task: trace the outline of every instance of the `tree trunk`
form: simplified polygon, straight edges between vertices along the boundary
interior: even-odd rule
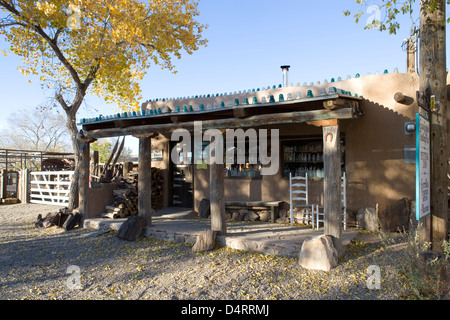
[[[78,207],[78,203],[79,199],[78,190],[79,190],[78,183],[80,170],[79,165],[81,161],[80,142],[77,137],[78,129],[76,123],[76,114],[83,100],[83,98],[78,97],[78,95],[71,107],[69,109],[63,100],[57,99],[63,108],[66,112],[66,125],[70,135],[72,141],[72,145],[74,154],[75,166],[74,172],[70,189],[69,198],[68,208],[72,210]]]
[[[432,13],[429,6],[431,0],[421,0],[420,31],[420,84],[419,91],[421,106],[427,110],[430,122],[430,154],[431,158],[430,189],[430,204],[431,214],[421,220],[425,225],[425,241],[431,241],[433,250],[442,251],[441,242],[447,238],[448,226],[447,170],[448,172],[447,155],[447,87],[446,54],[446,23],[445,0],[437,0],[437,8]],[[434,111],[431,104],[431,96],[435,96],[436,106]],[[419,107],[419,112],[424,112]]]

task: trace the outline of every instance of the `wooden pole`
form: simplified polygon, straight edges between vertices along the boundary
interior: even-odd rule
[[[323,146],[324,168],[324,221],[324,234],[334,236],[337,238],[341,238],[342,228],[341,217],[342,213],[341,202],[341,159],[340,136],[340,130],[338,122],[336,125],[324,126],[323,129]]]
[[[82,216],[82,220],[88,217],[88,213],[89,203],[88,199],[89,187],[90,163],[90,142],[82,141],[80,144],[80,148],[81,160],[79,164],[80,166],[79,183],[78,181],[79,187],[79,212]]]
[[[0,186],[1,184],[0,193],[0,200],[6,198],[7,190],[7,172],[4,168],[2,171],[1,169],[1,175]]]
[[[419,99],[419,112],[425,109],[430,121],[430,154],[431,158],[430,189],[430,205],[431,212],[430,216],[425,217],[421,220],[425,225],[425,241],[432,241],[432,250],[442,251],[442,241],[448,238],[448,210],[447,177],[448,168],[447,157],[447,82],[446,59],[446,16],[445,12],[446,6],[444,0],[436,0],[437,7],[432,11],[429,6],[432,1],[428,0],[421,0],[420,19],[420,68]],[[432,105],[431,96],[435,96],[435,109]]]
[[[217,164],[214,160],[214,162],[210,164],[210,203],[211,225],[211,231],[217,231],[220,235],[225,235],[227,231],[225,212],[224,185],[224,164]]]
[[[152,193],[151,186],[151,137],[153,134],[149,135],[139,135],[139,150],[138,173],[138,216],[144,218],[148,226],[150,226],[152,222],[152,206],[151,197]]]

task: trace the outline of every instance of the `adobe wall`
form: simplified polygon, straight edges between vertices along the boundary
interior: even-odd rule
[[[363,97],[361,107],[365,114],[360,118],[340,121],[341,132],[345,137],[345,153],[346,173],[348,181],[348,209],[356,212],[362,207],[375,207],[378,203],[380,211],[394,201],[404,198],[415,199],[415,164],[405,163],[404,150],[406,146],[415,146],[415,135],[405,134],[404,126],[406,122],[414,122],[417,106],[415,100],[416,92],[419,87],[419,77],[415,74],[389,73],[391,74],[373,75],[313,86],[290,87],[216,97],[153,102],[146,103],[145,108],[152,108],[166,106],[172,108],[176,106],[208,104],[218,104],[222,101],[234,101],[237,97],[241,102],[247,97],[250,101],[256,95],[259,101],[264,95],[268,99],[269,95],[273,95],[277,98],[281,92],[286,96],[289,92],[295,97],[299,90],[305,98],[307,90],[312,90],[315,96],[320,95],[321,89],[332,87],[345,90]],[[265,176],[259,179],[241,178],[225,178],[225,200],[280,200],[289,201],[288,179],[282,177],[281,169],[275,176]],[[198,210],[200,201],[204,198],[209,198],[209,169],[197,169],[194,165],[194,209]],[[321,137],[323,129],[305,124],[270,127],[266,129],[276,128],[280,129],[280,137],[314,135]],[[322,187],[324,183],[319,179],[312,179],[310,186],[310,203],[323,203]],[[393,96],[400,91],[407,97],[406,104],[397,103]],[[450,147],[447,152],[450,159]],[[165,147],[168,153],[168,142]]]

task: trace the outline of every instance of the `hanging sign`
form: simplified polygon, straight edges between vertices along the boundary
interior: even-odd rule
[[[151,153],[151,161],[163,161],[163,154],[162,150],[152,150]]]
[[[416,114],[416,219],[418,220],[426,215],[430,214],[430,128],[429,121],[423,116],[419,114]]]

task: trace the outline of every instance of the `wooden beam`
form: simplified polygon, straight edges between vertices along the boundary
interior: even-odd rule
[[[233,111],[233,115],[234,117],[239,119],[249,117],[251,115],[250,110],[251,109],[241,108],[234,108]]]
[[[324,221],[324,234],[335,236],[337,239],[341,237],[342,228],[341,217],[342,213],[341,194],[341,159],[340,136],[340,132],[339,125],[329,126],[323,127],[323,139],[324,177]]]
[[[152,192],[151,187],[151,137],[139,137],[139,149],[138,172],[138,215],[146,220],[147,226],[150,226],[152,222],[152,207],[151,196]]]
[[[323,102],[323,105],[325,109],[332,110],[339,108],[341,108],[345,106],[346,101],[343,99],[335,99],[333,100],[327,100]]]
[[[329,119],[325,120],[320,120],[307,122],[308,125],[312,125],[318,127],[333,126],[338,125],[338,120],[336,119]]]
[[[354,112],[353,108],[343,108],[335,110],[327,110],[300,111],[284,113],[268,114],[251,116],[247,118],[239,119],[232,118],[202,121],[202,127],[204,130],[211,129],[226,129],[238,127],[251,127],[282,124],[295,124],[321,120],[334,119],[350,119],[354,118]],[[162,134],[170,133],[178,129],[182,129],[193,130],[194,124],[193,120],[188,122],[145,125],[122,128],[97,129],[85,132],[85,135],[97,139],[118,136],[143,134],[151,132],[156,132]]]

